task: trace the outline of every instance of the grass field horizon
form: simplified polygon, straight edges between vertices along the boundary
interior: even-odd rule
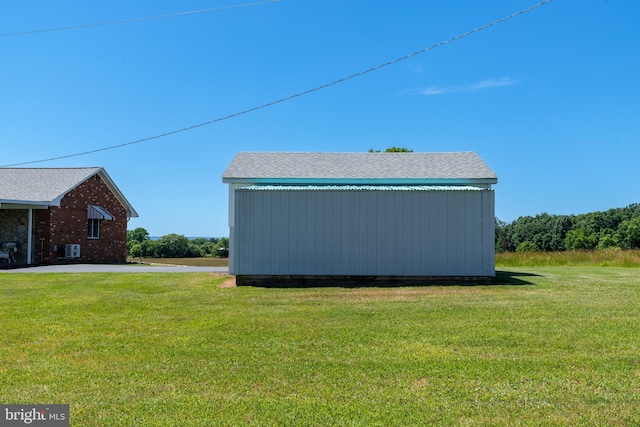
[[[308,288],[304,289],[222,288],[227,277],[193,273],[173,274],[15,274],[3,276],[0,281],[0,321],[4,333],[0,364],[0,401],[4,403],[70,403],[71,425],[94,426],[338,425],[363,426],[449,425],[578,426],[607,425],[630,426],[639,425],[640,372],[638,312],[640,305],[640,269],[588,266],[497,267],[500,275],[518,279],[518,285],[373,288]]]

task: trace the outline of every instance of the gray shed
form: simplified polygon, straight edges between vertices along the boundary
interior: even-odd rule
[[[334,153],[244,152],[237,154],[223,174],[223,182],[229,183],[230,271],[240,284],[268,283],[281,284],[297,284],[303,282],[333,281],[337,284],[350,282],[427,281],[457,279],[488,280],[495,276],[494,237],[494,193],[491,186],[498,182],[495,173],[473,152],[445,153]]]

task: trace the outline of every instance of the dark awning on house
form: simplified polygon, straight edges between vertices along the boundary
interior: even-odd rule
[[[115,219],[114,218],[109,212],[102,208],[98,206],[93,205],[89,205],[88,208],[88,219],[111,220]]]

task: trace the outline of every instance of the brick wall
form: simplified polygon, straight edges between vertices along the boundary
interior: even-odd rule
[[[44,250],[36,255],[37,262],[56,263],[58,257],[64,257],[65,244],[80,244],[80,262],[114,263],[126,261],[126,239],[127,221],[125,209],[97,174],[63,196],[60,207],[52,207],[45,211],[37,211],[34,223],[38,245],[36,252],[40,252],[40,238],[44,239]],[[88,238],[88,217],[87,213],[88,205],[100,206],[114,216],[114,220],[100,220],[100,238],[96,239]]]
[[[33,211],[33,219],[34,239],[36,243],[35,258],[34,263],[56,263],[56,258],[54,254],[52,259],[51,244],[49,233],[49,209],[44,210],[37,210]]]

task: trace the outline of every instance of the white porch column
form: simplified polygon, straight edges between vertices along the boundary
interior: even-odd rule
[[[32,263],[32,242],[33,220],[33,212],[32,208],[28,208],[28,232],[27,255],[27,260],[26,260],[28,265]]]

